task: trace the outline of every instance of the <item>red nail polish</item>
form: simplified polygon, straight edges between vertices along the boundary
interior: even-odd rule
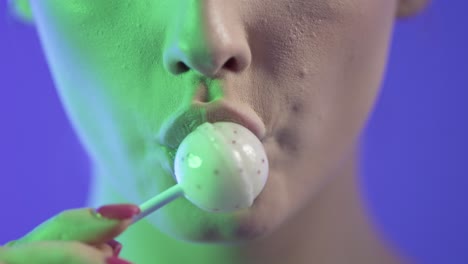
[[[112,248],[113,252],[113,256],[114,256],[118,257],[122,248],[122,244],[115,240],[112,240],[106,243]]]
[[[138,206],[131,204],[118,204],[114,205],[106,205],[99,208],[95,211],[104,217],[109,219],[113,219],[120,220],[129,219],[136,215],[140,213],[140,210]]]
[[[111,257],[106,258],[106,264],[132,264],[132,263],[122,259],[113,256]]]

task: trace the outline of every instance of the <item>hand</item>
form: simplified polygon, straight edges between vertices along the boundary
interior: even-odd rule
[[[113,239],[120,234],[131,224],[132,218],[140,212],[139,206],[128,204],[120,204],[118,205],[109,205],[101,207],[95,211],[89,208],[76,209],[64,211],[48,220],[20,239],[9,243],[5,246],[0,248],[0,264],[117,264],[126,264],[130,263],[117,257],[122,245]]]

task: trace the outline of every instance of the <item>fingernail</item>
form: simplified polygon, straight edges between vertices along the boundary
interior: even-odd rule
[[[106,243],[113,249],[113,256],[114,256],[118,257],[122,248],[122,244],[115,240],[112,240]]]
[[[106,264],[132,264],[132,263],[127,261],[114,256],[106,258]]]
[[[120,220],[129,219],[140,213],[140,210],[138,206],[131,204],[118,204],[114,205],[106,205],[101,207],[96,210],[97,213],[106,218]]]

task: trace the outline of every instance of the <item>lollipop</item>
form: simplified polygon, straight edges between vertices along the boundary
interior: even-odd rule
[[[264,188],[268,175],[268,160],[262,144],[256,136],[248,129],[238,124],[229,122],[218,122],[213,124],[205,123],[199,126],[182,141],[176,153],[174,169],[178,184],[140,205],[141,212],[134,221],[135,222],[158,209],[176,198],[183,195],[190,201],[201,209],[211,212],[228,212],[249,207]]]

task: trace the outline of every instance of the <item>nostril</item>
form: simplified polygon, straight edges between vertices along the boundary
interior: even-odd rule
[[[238,67],[238,65],[237,60],[233,57],[229,59],[225,64],[225,68],[229,70],[236,71],[237,71]]]
[[[176,72],[178,73],[185,72],[189,70],[189,67],[182,62],[178,62],[176,65]]]

